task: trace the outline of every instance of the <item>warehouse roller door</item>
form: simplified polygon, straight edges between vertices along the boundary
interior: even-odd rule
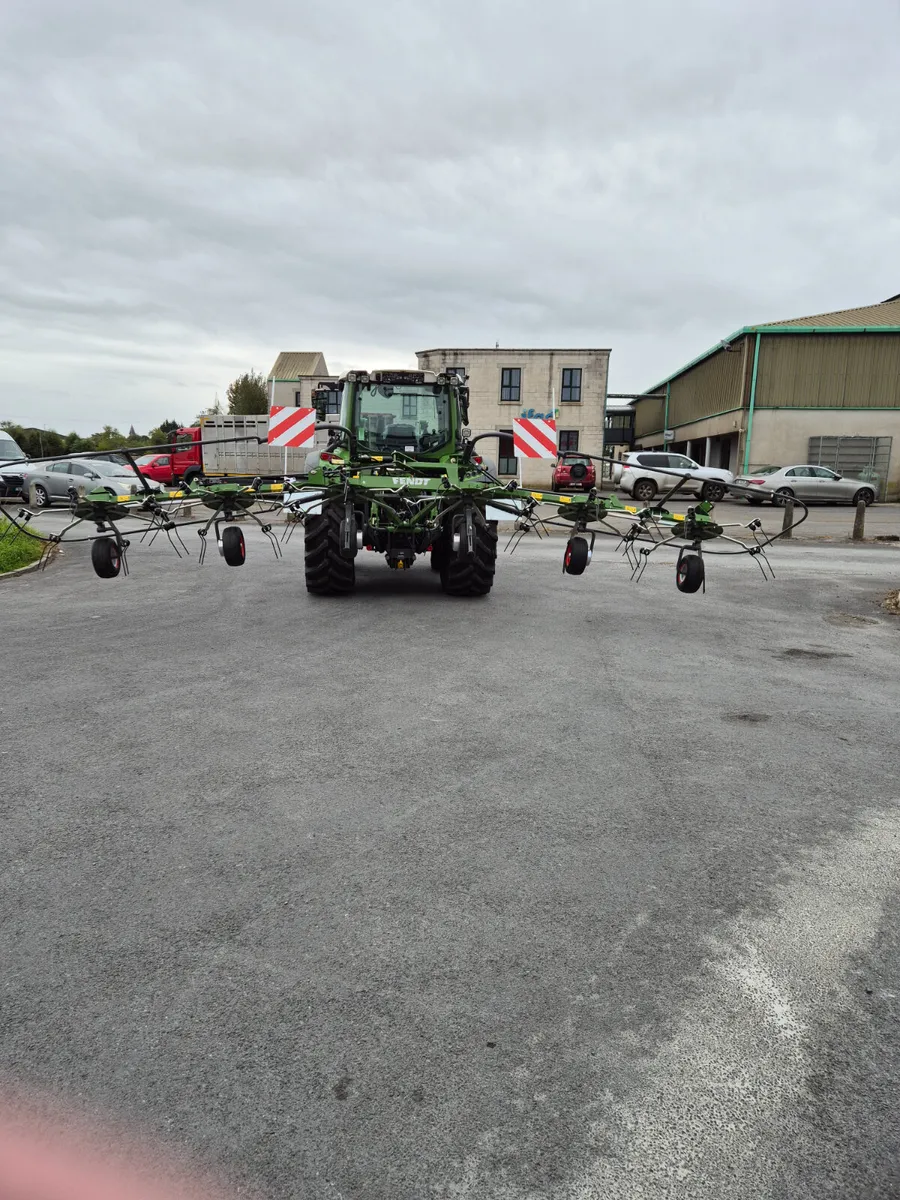
[[[876,486],[879,499],[884,500],[891,453],[892,437],[842,436],[820,437],[809,437],[808,463],[827,467],[849,478],[864,480]]]

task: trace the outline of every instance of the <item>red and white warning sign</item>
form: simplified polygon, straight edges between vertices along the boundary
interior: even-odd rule
[[[513,439],[515,456],[522,458],[540,458],[553,459],[557,457],[557,431],[555,419],[545,418],[513,418]]]
[[[274,406],[269,409],[268,444],[286,447],[295,447],[314,444],[316,413],[314,408],[280,406]]]

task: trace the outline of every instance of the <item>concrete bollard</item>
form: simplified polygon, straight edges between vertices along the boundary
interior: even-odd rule
[[[792,499],[786,498],[784,502],[784,509],[782,530],[785,537],[792,538],[792,532],[791,527],[793,523],[794,505]]]
[[[856,541],[860,541],[864,540],[865,534],[865,518],[867,505],[861,500],[857,502],[852,534],[852,540]]]

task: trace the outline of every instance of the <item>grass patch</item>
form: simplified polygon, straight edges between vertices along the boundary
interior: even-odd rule
[[[19,569],[35,562],[40,558],[44,544],[22,534],[16,536],[15,531],[9,532],[11,528],[10,523],[6,518],[0,515],[0,565],[0,574]]]

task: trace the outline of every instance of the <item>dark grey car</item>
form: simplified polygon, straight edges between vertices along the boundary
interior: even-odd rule
[[[29,463],[26,470],[22,472],[30,504],[37,509],[49,507],[54,502],[69,502],[71,498],[69,489],[73,488],[80,495],[99,487],[110,487],[116,494],[127,495],[141,490],[139,478],[131,467],[112,461],[84,459],[59,461],[52,463]]]

